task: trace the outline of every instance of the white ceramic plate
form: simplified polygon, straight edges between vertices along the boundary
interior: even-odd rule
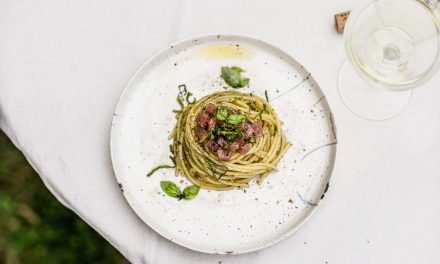
[[[170,240],[188,248],[202,252],[222,254],[238,254],[257,250],[273,244],[292,233],[306,220],[320,202],[327,188],[334,164],[336,151],[336,135],[331,113],[325,97],[316,82],[300,63],[281,50],[262,41],[242,36],[222,35],[212,35],[184,41],[165,49],[147,61],[131,79],[121,97],[114,116],[111,134],[111,152],[114,170],[119,184],[129,204],[142,220],[158,233]],[[239,189],[221,192],[202,190],[194,200],[188,201],[174,199],[164,195],[160,187],[160,180],[172,180],[183,188],[190,183],[183,177],[175,177],[173,168],[160,170],[150,177],[145,176],[155,165],[165,163],[170,164],[168,136],[176,121],[172,109],[178,108],[176,100],[179,84],[184,84],[198,98],[222,89],[226,86],[220,77],[220,67],[236,65],[247,71],[243,74],[251,79],[249,88],[243,88],[241,92],[252,92],[264,98],[264,90],[268,91],[270,102],[284,122],[284,130],[288,139],[293,145],[278,164],[279,170],[270,174],[261,187],[254,183],[245,191]]]

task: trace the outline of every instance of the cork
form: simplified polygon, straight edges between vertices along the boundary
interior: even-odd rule
[[[350,13],[350,11],[346,11],[346,12],[339,13],[334,16],[336,29],[338,33],[343,33],[345,25],[346,22]]]

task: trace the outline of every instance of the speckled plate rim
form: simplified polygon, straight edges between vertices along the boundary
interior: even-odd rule
[[[198,252],[220,255],[236,255],[250,253],[275,245],[287,237],[293,234],[305,224],[315,212],[317,208],[322,202],[321,198],[309,211],[305,217],[296,225],[288,231],[267,243],[246,250],[230,252],[221,252],[213,250],[208,250],[187,245],[180,241],[160,232],[158,228],[151,223],[146,223],[141,216],[142,214],[135,204],[130,204],[131,201],[135,201],[129,192],[124,192],[120,184],[123,180],[123,177],[117,173],[116,164],[114,156],[114,148],[116,133],[111,125],[110,138],[110,153],[112,165],[115,177],[128,205],[144,223],[161,236],[181,246]],[[127,93],[132,85],[137,79],[140,72],[152,62],[153,62],[170,49],[177,46],[192,42],[196,40],[220,38],[234,38],[261,44],[271,48],[292,60],[301,65],[295,58],[280,48],[260,39],[259,39],[241,34],[223,33],[213,33],[194,36],[171,44],[155,53],[141,65],[128,81],[119,98],[113,115],[112,124],[116,123],[116,114],[121,107],[122,104]],[[330,106],[327,101],[332,129],[336,140],[336,144],[334,146],[332,156],[332,162],[329,164],[327,174],[327,186],[324,191],[323,195],[327,192],[333,173],[334,167],[337,159],[337,128],[335,122],[333,113]],[[310,72],[309,73],[309,79],[310,79],[317,83]]]

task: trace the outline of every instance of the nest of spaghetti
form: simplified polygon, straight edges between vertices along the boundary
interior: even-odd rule
[[[177,123],[169,137],[174,141],[171,150],[174,155],[176,166],[176,175],[185,175],[194,184],[202,188],[212,190],[228,190],[238,187],[249,187],[249,183],[255,178],[260,185],[269,173],[275,170],[278,163],[291,144],[287,141],[282,128],[282,124],[273,108],[264,99],[252,94],[241,93],[236,91],[224,91],[211,94],[202,98],[198,101],[189,104],[177,113]]]

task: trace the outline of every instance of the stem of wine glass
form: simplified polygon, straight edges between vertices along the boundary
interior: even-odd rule
[[[377,67],[377,70],[386,74],[403,70],[407,66],[408,60],[414,49],[414,40],[405,32],[396,27],[390,27],[381,28],[374,32],[368,40],[367,45],[371,59]]]

